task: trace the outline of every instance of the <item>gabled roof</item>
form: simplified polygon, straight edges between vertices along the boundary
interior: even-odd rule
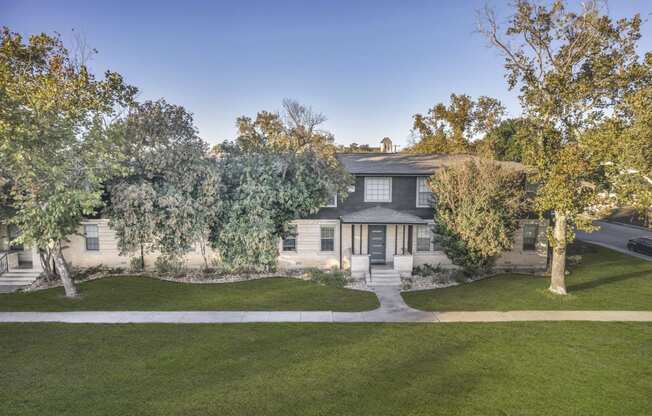
[[[378,223],[383,224],[426,224],[427,221],[414,215],[404,212],[397,211],[392,209],[378,206],[361,210],[340,216],[343,223],[372,224]]]
[[[390,153],[338,153],[336,157],[343,165],[348,172],[355,175],[419,175],[430,176],[438,169],[463,163],[472,160],[480,160],[477,156],[462,154],[451,155],[442,153],[428,154]],[[521,164],[513,162],[497,162],[508,168],[519,169],[524,169]]]

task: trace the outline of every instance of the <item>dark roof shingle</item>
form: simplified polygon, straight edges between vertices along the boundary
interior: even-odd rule
[[[337,158],[343,165],[348,172],[355,175],[425,175],[430,176],[438,169],[455,165],[472,160],[479,160],[477,156],[462,154],[451,155],[442,153],[430,154],[386,153],[338,153]],[[513,162],[498,162],[508,168],[520,169],[524,168],[521,164]]]

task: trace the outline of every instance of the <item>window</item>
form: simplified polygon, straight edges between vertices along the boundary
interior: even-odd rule
[[[329,252],[334,251],[335,230],[335,226],[320,226],[321,247],[321,251],[325,252]]]
[[[536,246],[538,230],[538,224],[525,224],[523,230],[523,251],[531,251],[536,250]]]
[[[430,189],[427,184],[427,177],[417,177],[417,204],[416,202],[417,207],[430,207],[432,202],[432,194]]]
[[[99,251],[99,242],[98,225],[85,225],[84,228],[86,244],[86,250],[93,251]]]
[[[288,227],[288,233],[283,240],[283,244],[282,251],[296,251],[297,235],[297,226],[293,224]]]
[[[435,228],[431,225],[418,225],[417,228],[417,247],[416,245],[417,252],[429,252],[435,250],[434,237],[433,233]]]
[[[365,177],[364,202],[392,202],[392,182],[391,177]]]
[[[324,206],[325,207],[337,207],[337,193],[334,193]]]

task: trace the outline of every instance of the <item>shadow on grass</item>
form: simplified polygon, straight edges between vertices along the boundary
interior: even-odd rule
[[[581,283],[568,285],[568,291],[579,291],[593,289],[602,286],[610,284],[617,283],[630,279],[642,277],[646,275],[652,275],[651,271],[642,271],[638,272],[628,273],[622,275],[612,276],[596,279],[589,281]]]

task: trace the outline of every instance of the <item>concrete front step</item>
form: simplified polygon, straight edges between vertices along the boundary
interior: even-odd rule
[[[7,272],[1,275],[0,276],[0,285],[13,286],[25,286],[29,285],[35,281],[41,273],[33,270],[25,269],[12,269]]]

